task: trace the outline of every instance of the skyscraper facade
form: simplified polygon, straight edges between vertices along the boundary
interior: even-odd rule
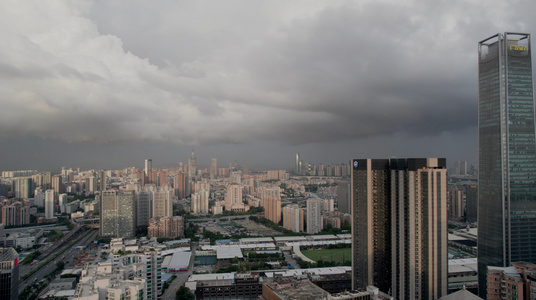
[[[381,291],[388,292],[396,299],[437,299],[447,294],[447,179],[446,160],[435,158],[419,158],[415,159],[354,159],[351,179],[352,241],[352,284],[354,289],[363,288],[370,285],[376,285]]]
[[[52,189],[50,189],[45,192],[45,219],[49,220],[53,218],[54,216],[54,209],[55,191]]]
[[[323,229],[322,224],[322,218],[321,214],[322,210],[322,199],[318,198],[311,198],[307,200],[306,208],[307,210],[307,233],[312,234],[318,233]]]
[[[150,176],[150,175],[152,171],[152,159],[146,159],[145,162],[145,176]]]
[[[211,160],[210,173],[210,179],[215,179],[217,176],[218,175],[217,160],[216,158],[212,158]]]
[[[283,207],[283,227],[289,230],[296,232],[304,232],[304,211],[296,204],[291,204]]]
[[[174,178],[174,185],[175,195],[179,198],[177,199],[182,199],[186,198],[187,186],[187,177],[185,172],[179,171],[177,175]]]
[[[191,179],[192,178],[196,177],[197,171],[196,162],[196,158],[193,151],[192,150],[192,154],[188,162],[188,175]]]
[[[300,173],[300,155],[298,151],[296,154],[295,165],[296,163],[296,171],[295,169],[296,175],[300,175],[301,171]]]
[[[536,157],[532,71],[530,43],[530,35],[517,33],[498,34],[479,42],[479,153],[478,250],[479,295],[486,297],[486,276],[487,266],[509,267],[515,261],[536,261]]]
[[[0,299],[13,300],[18,300],[18,288],[19,274],[18,257],[18,253],[12,248],[0,248]]]
[[[100,230],[100,237],[125,238],[131,238],[135,236],[136,224],[136,204],[134,191],[103,191],[101,197]]]

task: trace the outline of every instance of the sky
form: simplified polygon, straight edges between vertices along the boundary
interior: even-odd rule
[[[235,162],[253,169],[293,168],[296,151],[308,163],[345,163],[354,158],[421,157],[446,157],[449,165],[460,159],[477,164],[477,119],[478,107],[477,56],[478,42],[497,33],[508,32],[534,33],[536,1],[457,0],[441,1],[390,1],[300,0],[290,1],[230,0],[226,1],[138,0],[48,1],[0,0],[0,161],[0,170],[77,168],[94,169],[142,168],[144,159],[151,158],[155,167],[174,167],[188,159],[194,149],[199,167],[209,167],[211,157],[217,157],[219,168]]]

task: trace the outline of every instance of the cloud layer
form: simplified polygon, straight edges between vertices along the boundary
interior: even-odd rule
[[[362,139],[380,136],[404,135],[417,138],[465,131],[476,126],[477,103],[476,66],[477,42],[493,34],[506,31],[531,32],[536,26],[531,14],[536,8],[535,1],[450,1],[441,3],[426,1],[270,1],[140,1],[9,1],[0,2],[0,106],[0,135],[4,137],[29,136],[73,142],[100,144],[137,141],[167,141],[184,145],[211,145],[266,141],[287,145],[297,145]]]

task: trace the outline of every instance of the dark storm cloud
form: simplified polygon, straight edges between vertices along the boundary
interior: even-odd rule
[[[426,1],[282,1],[124,1],[82,1],[68,2],[59,0],[46,3],[26,1],[0,3],[0,73],[1,135],[5,138],[24,136],[87,144],[164,142],[179,145],[207,145],[276,143],[293,152],[294,146],[341,142],[374,140],[374,145],[381,147],[394,137],[403,137],[414,144],[441,137],[467,139],[476,126],[477,104],[476,46],[478,41],[497,32],[510,31],[530,32],[535,24],[530,12],[536,10],[534,1],[452,1],[437,3]]]

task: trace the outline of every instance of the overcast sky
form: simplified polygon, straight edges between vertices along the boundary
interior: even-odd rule
[[[228,1],[131,0],[45,1],[4,0],[0,2],[0,170],[31,169],[57,169],[61,167],[106,168],[143,167],[144,158],[152,158],[154,166],[175,166],[189,157],[194,145],[199,166],[208,167],[211,157],[216,157],[220,167],[236,161],[253,169],[293,167],[296,151],[309,163],[342,163],[354,158],[413,157],[446,157],[450,166],[456,159],[477,163],[477,42],[494,34],[505,31],[534,33],[536,1],[457,1],[339,1],[335,0],[271,1],[244,0]]]

